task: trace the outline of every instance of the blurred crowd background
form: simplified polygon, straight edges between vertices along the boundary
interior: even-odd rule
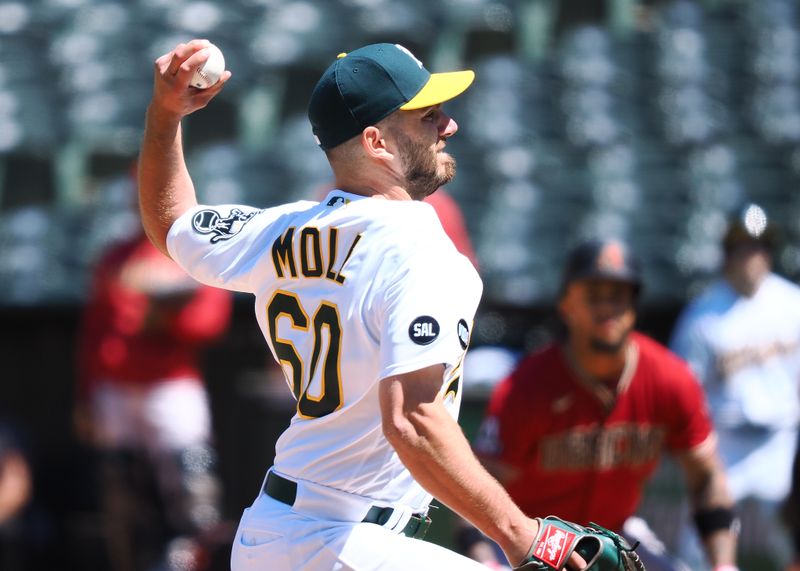
[[[545,340],[567,245],[583,237],[609,234],[627,239],[643,262],[644,282],[640,327],[665,343],[679,309],[719,271],[726,220],[748,200],[761,204],[781,231],[777,271],[796,281],[800,273],[800,5],[794,0],[595,0],[127,0],[0,0],[0,377],[0,409],[30,461],[33,491],[24,524],[5,530],[0,543],[33,546],[40,557],[35,565],[11,548],[1,551],[0,569],[107,569],[92,452],[75,438],[72,421],[75,386],[75,340],[94,265],[103,250],[137,231],[132,174],[150,92],[153,60],[182,40],[204,36],[221,47],[234,78],[208,108],[184,121],[187,158],[201,202],[267,205],[316,196],[331,182],[324,154],[316,147],[304,111],[314,81],[337,53],[377,40],[404,43],[433,70],[467,66],[477,71],[475,86],[447,107],[461,127],[449,146],[460,172],[447,189],[462,209],[478,258],[486,292],[475,324],[473,348],[501,348],[517,354]],[[211,402],[226,516],[234,521],[251,498],[272,458],[274,438],[291,416],[291,401],[252,318],[251,299],[243,295],[234,300],[233,324],[223,339],[204,352],[204,370]],[[475,366],[463,420],[468,435],[475,427],[504,353]],[[645,508],[661,511],[668,540],[676,485],[668,475],[656,479]],[[434,541],[451,542],[446,522],[433,530]],[[757,551],[758,537],[744,544]]]

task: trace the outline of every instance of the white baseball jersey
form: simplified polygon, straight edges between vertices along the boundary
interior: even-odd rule
[[[796,425],[800,416],[800,402],[798,392],[800,384],[800,288],[777,275],[769,274],[752,298],[741,296],[724,280],[719,280],[710,286],[706,292],[688,306],[680,318],[673,334],[672,349],[686,359],[705,387],[717,426],[726,427],[749,425],[778,428]]]
[[[195,207],[175,222],[167,237],[170,255],[194,278],[210,285],[254,294],[257,320],[276,360],[280,363],[297,401],[296,415],[276,444],[275,470],[283,474],[385,502],[398,503],[424,510],[432,498],[414,481],[383,434],[378,395],[380,379],[444,363],[442,391],[449,411],[456,418],[461,403],[461,366],[483,286],[472,264],[454,248],[431,206],[422,202],[381,200],[334,190],[320,203],[303,201],[262,210],[237,205]]]
[[[719,449],[726,466],[732,495],[738,500],[750,495],[769,501],[781,500],[788,491],[800,409],[800,288],[775,274],[769,274],[752,297],[741,296],[724,280],[718,280],[684,310],[673,333],[671,348],[686,359],[704,386],[719,437]]]

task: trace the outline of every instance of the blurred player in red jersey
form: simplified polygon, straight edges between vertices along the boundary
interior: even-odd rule
[[[461,254],[467,257],[479,271],[479,266],[477,257],[470,239],[464,216],[458,203],[442,186],[434,193],[426,197],[423,201],[433,206],[445,232]]]
[[[546,346],[523,360],[509,377],[496,386],[475,444],[478,455],[526,513],[548,513],[584,524],[593,521],[625,535],[629,540],[643,542],[637,550],[649,571],[685,568],[670,558],[643,520],[634,516],[645,486],[665,449],[673,453],[683,470],[693,505],[695,520],[715,571],[736,570],[734,520],[726,478],[716,450],[716,439],[701,387],[683,362],[654,340],[633,331],[641,282],[638,264],[624,243],[613,240],[584,242],[571,252],[564,274],[557,308],[567,331],[563,341]],[[491,564],[493,551],[478,534],[467,529],[461,535],[463,550]]]
[[[79,345],[79,391],[76,410],[76,425],[81,437],[100,452],[103,507],[107,520],[110,560],[113,569],[140,569],[147,568],[196,570],[202,568],[203,546],[220,527],[219,484],[214,470],[215,452],[211,443],[211,417],[199,363],[200,350],[224,334],[230,319],[232,300],[228,291],[199,285],[168,258],[158,251],[142,233],[108,251],[97,265],[89,298],[84,312]],[[142,538],[142,514],[146,512],[147,498],[130,496],[141,492],[136,466],[150,466],[168,519],[165,531],[151,521],[144,524],[148,539]],[[170,541],[165,553],[161,553],[165,541]]]

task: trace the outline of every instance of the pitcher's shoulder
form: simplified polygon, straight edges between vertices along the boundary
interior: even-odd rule
[[[377,236],[381,236],[381,243],[386,250],[397,251],[419,252],[432,248],[436,248],[449,242],[434,209],[425,203],[414,201],[375,201],[370,202],[380,202],[380,204],[370,205],[369,212],[364,213],[369,217],[366,230]]]

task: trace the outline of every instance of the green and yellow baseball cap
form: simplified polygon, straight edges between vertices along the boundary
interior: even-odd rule
[[[439,104],[455,97],[467,89],[474,79],[474,72],[470,70],[431,74],[410,51],[399,44],[380,43],[368,45],[346,54],[341,54],[326,70],[314,88],[309,105],[308,112],[313,132],[319,145],[324,149],[330,149],[360,134],[365,128],[378,122],[397,110],[412,110]]]

